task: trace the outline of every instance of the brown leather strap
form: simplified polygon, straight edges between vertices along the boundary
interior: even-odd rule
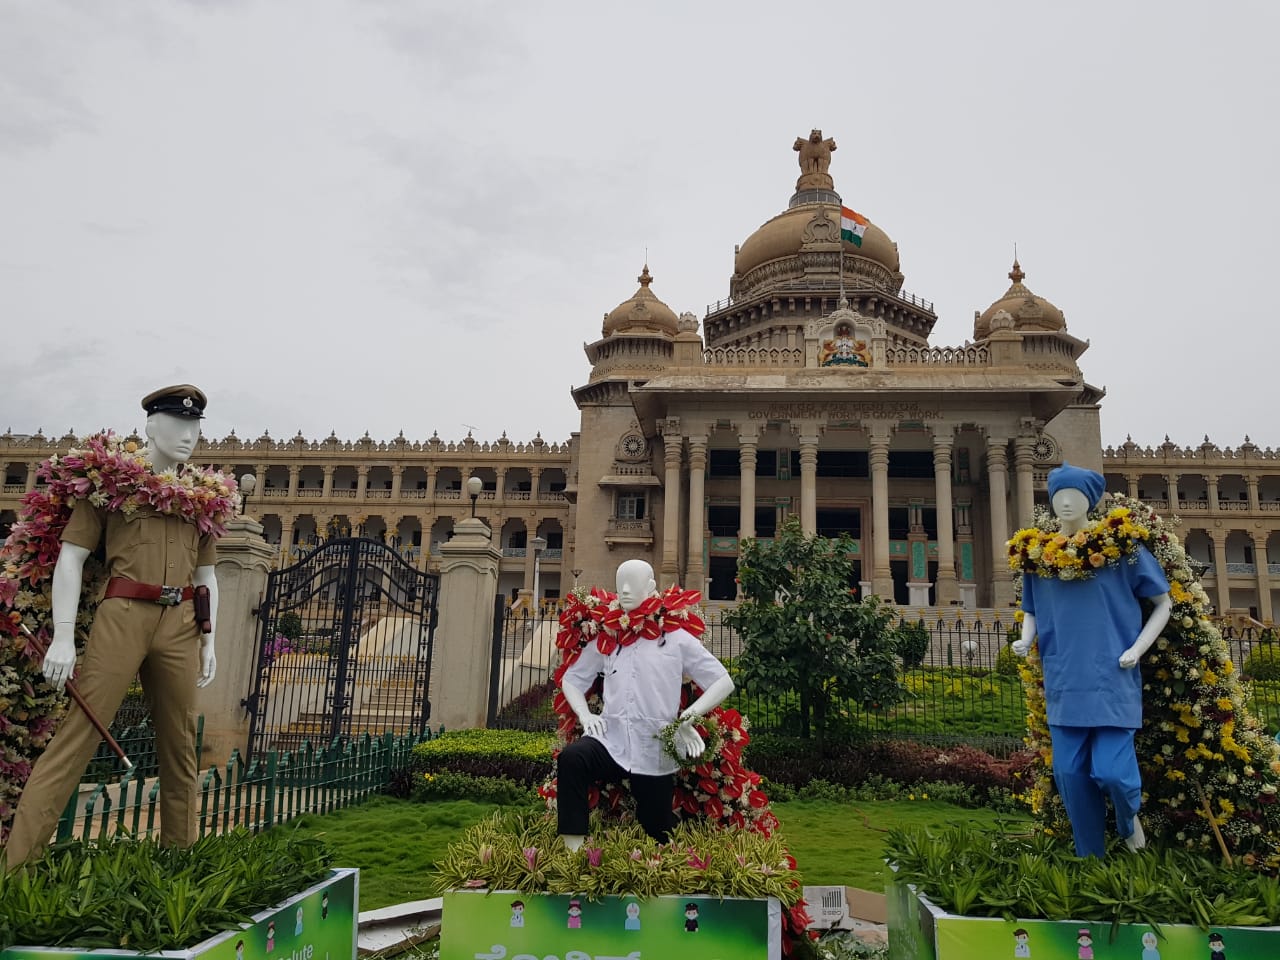
[[[182,588],[157,585],[138,582],[124,577],[112,577],[108,582],[104,599],[120,598],[141,600],[153,602],[166,606],[172,606],[182,602],[191,600],[193,596],[193,588],[189,585]]]

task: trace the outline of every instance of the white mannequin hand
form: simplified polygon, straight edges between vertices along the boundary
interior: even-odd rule
[[[214,637],[210,634],[202,635],[201,646],[201,667],[199,677],[197,681],[197,688],[203,688],[210,684],[214,679],[216,672],[216,657]]]
[[[1034,615],[1029,613],[1023,613],[1022,631],[1019,639],[1010,645],[1015,655],[1025,658],[1029,652],[1036,635],[1036,621]]]
[[[585,711],[577,715],[582,726],[584,735],[591,736],[598,738],[603,736],[607,730],[607,720],[601,715]]]
[[[71,678],[75,666],[76,656],[74,638],[74,625],[70,623],[56,625],[53,641],[49,645],[42,666],[45,679],[50,686],[61,691],[67,680]]]
[[[681,722],[677,727],[674,734],[674,740],[677,751],[681,757],[688,758],[698,756],[705,750],[706,746],[701,736],[694,728],[694,722],[698,719],[697,715],[685,716],[690,712],[686,710],[681,716]]]
[[[1119,659],[1119,664],[1122,669],[1131,669],[1137,665],[1143,652],[1134,647],[1130,647],[1122,653]]]
[[[1017,656],[1025,658],[1029,653],[1031,642],[1023,637],[1011,644],[1012,650]]]

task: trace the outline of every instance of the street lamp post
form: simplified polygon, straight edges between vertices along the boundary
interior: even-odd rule
[[[240,477],[239,486],[241,495],[240,510],[242,516],[245,512],[247,501],[255,491],[257,483],[257,479],[255,475],[251,473],[245,473]]]
[[[477,476],[472,476],[466,482],[466,489],[471,501],[471,518],[476,518],[476,508],[477,500],[483,490],[483,480]]]
[[[535,536],[529,543],[534,555],[533,590],[533,607],[535,611],[540,610],[540,554],[546,549],[548,541],[543,536]]]

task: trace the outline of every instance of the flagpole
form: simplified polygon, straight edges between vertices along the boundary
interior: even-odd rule
[[[838,236],[838,244],[839,298],[836,308],[840,308],[844,304],[845,297],[843,283],[843,235],[842,224],[843,214],[842,199],[838,204],[837,216]]]

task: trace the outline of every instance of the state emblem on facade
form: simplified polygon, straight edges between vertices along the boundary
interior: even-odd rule
[[[841,321],[834,329],[832,338],[823,341],[819,353],[819,365],[824,367],[833,366],[846,366],[869,367],[871,363],[871,354],[865,340],[856,338],[852,326]]]

